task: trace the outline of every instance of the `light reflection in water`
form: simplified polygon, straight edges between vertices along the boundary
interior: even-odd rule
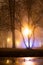
[[[35,63],[30,61],[26,61],[21,64],[23,65],[35,65]]]
[[[33,57],[23,57],[21,58],[17,58],[16,61],[17,64],[15,64],[18,65],[18,64],[21,65],[38,65],[37,62],[33,61],[33,60],[38,58]]]

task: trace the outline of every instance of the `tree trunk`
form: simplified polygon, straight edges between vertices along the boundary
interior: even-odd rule
[[[14,1],[16,0],[9,0],[9,5],[10,13],[11,21],[11,25],[12,37],[13,48],[15,48],[15,25],[14,20],[15,22],[14,11],[14,7],[15,9],[14,4],[15,6]]]

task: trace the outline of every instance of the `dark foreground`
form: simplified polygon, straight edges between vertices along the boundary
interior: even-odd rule
[[[8,48],[0,48],[0,57],[33,57],[37,56],[38,57],[42,56],[43,58],[43,50],[39,49],[20,49]]]
[[[43,65],[43,50],[41,49],[20,49],[8,48],[0,48],[0,65]],[[42,56],[42,57],[41,58],[41,56]]]

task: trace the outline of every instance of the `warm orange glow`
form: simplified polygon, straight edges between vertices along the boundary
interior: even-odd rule
[[[23,58],[20,57],[16,59],[17,63],[17,65],[36,65],[36,63],[32,60],[39,58],[37,57],[38,58],[34,57],[21,57]],[[20,61],[21,61],[21,62],[20,63]]]
[[[10,62],[11,61],[7,59],[6,63],[9,64]]]
[[[12,48],[12,38],[8,37],[7,40],[7,46],[8,48]]]
[[[18,39],[16,42],[16,46],[18,47],[20,43],[20,41]]]
[[[10,38],[7,38],[7,39],[8,44],[11,40]]]
[[[23,62],[22,65],[35,65],[35,63],[30,61],[26,62]]]
[[[29,38],[32,34],[32,29],[28,28],[30,27],[24,27],[26,28],[22,28],[22,32],[24,36],[29,36]]]

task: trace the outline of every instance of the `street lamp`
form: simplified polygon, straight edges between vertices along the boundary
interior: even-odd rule
[[[28,48],[30,48],[30,40],[32,33],[32,27],[31,29],[28,25],[27,27],[22,28],[22,32],[23,36],[28,38]]]
[[[26,27],[22,29],[22,31],[23,35],[27,37],[27,36],[31,37],[32,33],[32,29],[28,28],[30,27]]]

